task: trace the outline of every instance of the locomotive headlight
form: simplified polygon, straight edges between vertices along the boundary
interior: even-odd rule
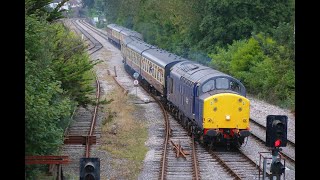
[[[226,115],[226,117],[225,117],[228,122],[231,118],[230,115]]]

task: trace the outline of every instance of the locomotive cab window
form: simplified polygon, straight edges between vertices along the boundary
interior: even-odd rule
[[[202,92],[204,93],[214,89],[215,87],[214,80],[209,80],[209,81],[205,83],[202,87]]]
[[[228,89],[229,87],[229,80],[226,78],[217,78],[216,81],[216,88],[219,89]]]

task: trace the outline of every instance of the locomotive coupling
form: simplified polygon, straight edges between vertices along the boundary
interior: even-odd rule
[[[208,136],[209,136],[213,137],[218,135],[219,133],[219,131],[213,130],[208,130],[206,134]]]

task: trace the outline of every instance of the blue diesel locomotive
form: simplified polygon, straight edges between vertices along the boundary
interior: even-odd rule
[[[107,27],[113,30],[107,31],[112,41],[119,43],[124,64],[126,71],[131,75],[136,72],[140,74],[138,80],[152,92],[160,96],[166,107],[187,130],[191,134],[200,142],[207,145],[216,145],[221,144],[229,146],[232,145],[239,147],[244,143],[244,139],[250,135],[249,121],[250,109],[250,102],[246,97],[246,90],[243,84],[238,80],[231,76],[211,68],[178,56],[143,41],[142,36],[138,33],[133,31],[125,34],[126,30],[119,31],[119,26],[111,25]],[[115,36],[114,31],[120,32]]]

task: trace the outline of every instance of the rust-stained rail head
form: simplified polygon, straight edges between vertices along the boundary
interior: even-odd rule
[[[67,156],[42,156],[36,155],[38,156],[25,156],[25,164],[66,164],[70,163],[69,157]]]
[[[88,141],[89,143],[90,144],[96,144],[96,136],[88,135],[84,136],[84,135],[80,136],[66,136],[64,140],[64,144],[80,144],[85,145]]]

